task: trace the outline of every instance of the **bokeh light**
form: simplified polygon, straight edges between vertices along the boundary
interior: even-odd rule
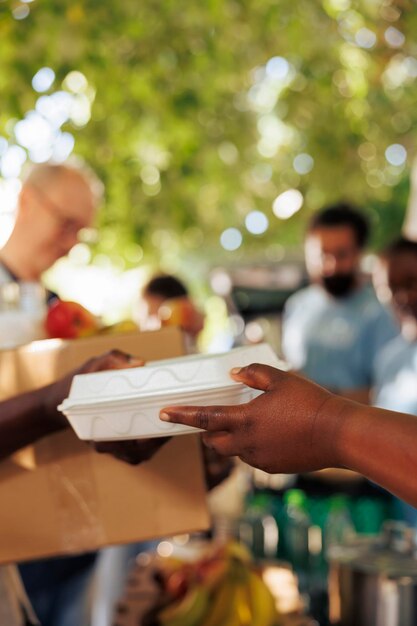
[[[371,30],[367,28],[363,27],[356,32],[355,39],[355,43],[362,48],[369,49],[375,46],[377,39],[376,34]]]
[[[54,128],[58,128],[69,120],[73,104],[73,96],[67,92],[63,91],[58,91],[49,96],[42,96],[38,98],[35,109],[47,119]]]
[[[88,82],[84,74],[78,71],[71,71],[66,77],[63,84],[65,88],[74,93],[74,94],[78,94],[82,93],[86,90],[88,86]]]
[[[211,273],[210,280],[211,287],[214,293],[224,297],[229,295],[232,289],[232,281],[230,276],[223,268],[217,268]]]
[[[74,138],[72,134],[67,132],[59,133],[54,144],[52,152],[52,161],[61,163],[65,161],[71,154],[74,148],[75,142]]]
[[[306,153],[302,153],[297,155],[294,159],[293,164],[294,169],[298,174],[303,175],[308,174],[313,169],[314,165],[314,160],[312,156]]]
[[[376,148],[374,144],[370,142],[365,142],[360,145],[358,149],[358,153],[361,159],[367,162],[373,160],[376,156],[376,152],[377,154]]]
[[[413,57],[410,56],[405,58],[404,63],[407,73],[410,78],[417,78],[417,59]]]
[[[405,37],[403,33],[393,26],[389,26],[384,33],[384,37],[388,45],[393,48],[399,48],[403,46],[405,42]]]
[[[53,150],[51,145],[44,145],[29,151],[29,159],[34,163],[44,163],[52,159]]]
[[[273,212],[275,216],[281,219],[287,219],[291,217],[300,210],[303,204],[303,196],[299,190],[294,189],[290,189],[280,194],[274,201],[273,206]]]
[[[258,143],[258,150],[261,155],[266,158],[270,158],[274,156],[281,147],[291,145],[295,136],[294,129],[290,126],[282,121],[275,115],[271,113],[260,117],[257,123],[258,130],[261,137]]]
[[[245,225],[247,229],[251,234],[258,235],[265,233],[269,226],[269,222],[267,216],[263,212],[259,211],[252,211],[246,216],[245,221]]]
[[[289,76],[290,66],[288,62],[285,58],[278,56],[275,57],[273,57],[267,62],[265,70],[268,77],[277,80],[283,80]]]
[[[403,145],[399,144],[392,144],[386,149],[385,153],[385,157],[388,162],[392,165],[397,166],[402,166],[406,162],[407,156],[407,152]]]
[[[247,340],[251,343],[259,343],[263,341],[265,337],[264,330],[262,326],[258,321],[255,320],[248,323],[245,328],[245,336]]]
[[[35,74],[32,80],[32,85],[34,90],[40,93],[47,91],[50,89],[55,79],[55,72],[51,68],[47,67],[43,67]]]
[[[25,150],[19,146],[15,146],[11,145],[6,151],[3,155],[1,159],[0,170],[1,175],[5,178],[16,178],[20,176],[22,167],[25,162],[27,158],[27,154]]]
[[[17,122],[14,129],[17,142],[26,149],[31,150],[36,150],[44,146],[49,146],[52,144],[54,137],[54,132],[51,126],[44,117],[34,111],[32,111],[27,114],[23,120]]]
[[[92,256],[90,247],[84,243],[78,243],[71,249],[68,256],[71,261],[76,265],[81,266],[88,265],[91,260]]]
[[[30,10],[27,4],[17,4],[12,10],[13,17],[17,20],[22,20],[28,17],[30,13]]]
[[[221,245],[225,250],[230,251],[235,251],[241,246],[243,239],[241,232],[236,228],[232,227],[223,231],[220,237],[220,241]]]
[[[14,212],[16,207],[17,198],[22,186],[21,181],[17,178],[7,178],[9,179],[0,180],[0,213],[5,213]]]
[[[151,184],[143,183],[142,188],[143,191],[146,196],[150,197],[154,197],[158,195],[160,193],[161,189],[161,184],[158,180],[155,184]]]
[[[70,111],[70,119],[76,126],[81,127],[85,126],[89,121],[91,117],[91,104],[89,98],[84,94],[78,94],[73,96],[72,105]]]
[[[149,186],[157,185],[160,180],[160,173],[157,167],[153,165],[146,165],[141,168],[140,175],[141,178],[144,183]]]

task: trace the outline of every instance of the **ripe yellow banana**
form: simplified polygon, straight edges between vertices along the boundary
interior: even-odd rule
[[[209,592],[204,586],[200,585],[189,590],[185,596],[178,602],[167,607],[160,612],[158,617],[160,622],[163,626],[200,626],[201,622],[206,614],[209,603]]]
[[[250,596],[253,618],[251,626],[278,626],[279,622],[279,616],[275,604],[274,597],[260,575],[253,571],[249,571],[248,592]]]
[[[202,622],[200,626],[219,626],[228,625],[233,615],[234,582],[229,577],[225,577],[219,584],[213,595],[209,605],[207,613],[205,618]]]
[[[252,613],[250,603],[250,597],[247,584],[248,578],[248,572],[245,564],[234,559],[230,559],[227,570],[222,580],[218,582],[216,589],[212,591],[211,601],[204,621],[198,626],[252,626]]]
[[[254,618],[251,602],[249,585],[247,581],[241,581],[236,584],[235,592],[234,609],[238,618],[238,622],[240,626],[252,626]]]

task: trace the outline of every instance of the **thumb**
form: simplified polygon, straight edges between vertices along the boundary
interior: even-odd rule
[[[285,373],[271,366],[259,364],[251,364],[241,368],[233,368],[230,373],[231,376],[235,381],[243,383],[252,388],[264,391],[268,391],[281,381]]]

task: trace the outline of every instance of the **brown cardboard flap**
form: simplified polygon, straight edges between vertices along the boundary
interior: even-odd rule
[[[0,464],[0,563],[25,560],[45,556],[77,553],[113,544],[131,542],[207,528],[208,518],[199,442],[195,436],[173,438],[148,462],[136,467],[127,465],[107,455],[97,454],[69,430],[46,438]],[[174,329],[165,329],[159,332],[92,338],[71,342],[52,341],[38,342],[17,350],[0,353],[0,381],[5,382],[0,388],[3,397],[46,384],[83,363],[86,359],[115,347],[149,360],[179,356],[183,351],[181,334]],[[6,375],[10,367],[17,373],[16,377]]]

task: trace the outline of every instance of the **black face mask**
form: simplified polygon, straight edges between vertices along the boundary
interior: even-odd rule
[[[336,274],[332,276],[322,278],[322,284],[326,291],[332,296],[336,298],[341,298],[345,297],[351,293],[355,287],[356,277],[356,273],[347,273],[343,274]]]

